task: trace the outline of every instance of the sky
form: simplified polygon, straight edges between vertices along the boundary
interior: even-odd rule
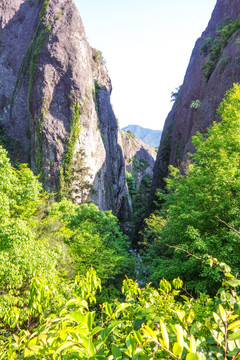
[[[121,128],[131,124],[135,124],[144,127],[158,130],[162,129],[166,117],[172,106],[171,93],[182,84],[192,51],[196,41],[205,29],[217,0],[91,0],[75,0],[84,25],[88,41],[91,46],[101,51],[105,60],[113,86],[111,101],[115,114],[118,119]]]

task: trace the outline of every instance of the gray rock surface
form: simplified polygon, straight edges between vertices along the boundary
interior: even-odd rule
[[[141,140],[132,134],[121,130],[122,144],[126,166],[126,171],[132,174],[136,171],[136,159],[140,165],[136,175],[137,179],[136,185],[138,189],[139,188],[143,177],[147,174],[151,176],[153,175],[153,170],[157,155],[157,152],[152,148]],[[143,165],[141,170],[141,164]]]
[[[153,130],[148,128],[144,128],[138,125],[129,125],[125,127],[120,130],[127,132],[129,130],[137,137],[145,143],[152,147],[157,148],[159,147],[160,140],[161,138],[162,130]]]
[[[78,11],[72,0],[10,0],[2,0],[0,6],[0,110],[1,126],[6,137],[19,141],[17,160],[28,162],[35,173],[39,173],[44,185],[49,191],[58,191],[60,173],[64,181],[65,191],[71,191],[70,186],[74,187],[72,195],[77,203],[84,197],[80,192],[77,180],[74,180],[74,171],[80,167],[78,153],[82,151],[84,164],[90,168],[88,180],[93,186],[92,191],[86,190],[84,196],[89,198],[103,210],[112,209],[117,216],[122,211],[127,218],[128,205],[126,200],[127,194],[125,175],[125,164],[120,144],[121,140],[115,116],[110,103],[111,83],[101,57],[96,56],[96,51],[91,49],[86,39],[84,28]]]
[[[203,33],[200,39],[198,39],[193,50],[185,76],[183,84],[171,111],[168,116],[165,122],[157,158],[155,165],[152,190],[152,197],[157,188],[164,186],[164,178],[167,176],[169,163],[184,169],[184,165],[188,160],[188,153],[195,151],[192,142],[192,137],[197,131],[206,132],[208,127],[215,121],[219,120],[216,115],[216,111],[223,98],[226,91],[230,89],[235,82],[239,82],[240,78],[240,52],[239,45],[236,44],[236,40],[240,37],[240,31],[235,32],[224,49],[208,81],[207,81],[203,75],[202,67],[205,63],[208,57],[201,54],[201,48],[208,37],[216,38],[216,32],[218,25],[228,18],[232,20],[237,19],[240,14],[240,0],[218,0],[215,7],[206,30]],[[197,108],[191,108],[191,103],[200,99],[201,105]]]

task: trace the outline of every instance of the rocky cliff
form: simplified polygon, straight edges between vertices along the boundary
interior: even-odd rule
[[[110,103],[111,85],[103,59],[98,51],[91,49],[86,39],[84,28],[78,12],[72,0],[2,0],[0,6],[0,119],[1,140],[11,152],[14,160],[28,162],[35,173],[38,173],[47,189],[72,198],[77,202],[89,198],[102,209],[112,209],[116,215],[124,209],[126,215],[128,205],[126,201],[127,191],[125,176],[125,165],[121,147],[121,138],[116,119]]]
[[[129,130],[138,138],[148,145],[157,149],[159,146],[160,141],[162,132],[162,130],[153,130],[148,128],[144,128],[138,125],[129,125],[125,127],[120,130],[127,132]]]
[[[216,111],[226,91],[232,87],[233,83],[240,81],[240,21],[239,17],[240,11],[240,0],[218,0],[207,28],[202,35],[197,41],[193,50],[183,83],[179,90],[175,95],[176,99],[172,109],[165,122],[162,136],[154,171],[152,194],[158,188],[164,185],[163,179],[167,176],[168,166],[170,164],[184,168],[184,164],[188,159],[188,153],[194,151],[191,140],[193,135],[198,131],[203,132],[211,125],[213,121],[218,121]]]
[[[153,176],[153,170],[157,155],[156,151],[148,145],[138,138],[131,132],[121,131],[122,145],[126,167],[127,172],[132,174],[135,179],[137,189],[139,189],[142,180],[145,175]]]

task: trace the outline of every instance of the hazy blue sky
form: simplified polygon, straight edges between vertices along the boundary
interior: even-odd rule
[[[170,102],[171,92],[182,83],[194,44],[197,39],[205,29],[211,16],[216,0],[90,0],[75,0],[84,24],[88,40],[91,46],[101,50],[106,61],[107,66],[112,81],[113,89],[111,100],[116,116],[119,120],[121,127],[131,124],[136,124],[154,129],[162,129],[164,121],[173,104]]]

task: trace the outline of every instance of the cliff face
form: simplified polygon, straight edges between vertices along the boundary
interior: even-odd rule
[[[143,141],[139,139],[130,132],[121,131],[122,145],[126,167],[127,172],[132,174],[135,178],[137,189],[139,189],[142,180],[145,175],[153,176],[153,170],[157,155],[156,151],[148,145],[143,142]]]
[[[218,121],[216,111],[226,91],[231,88],[234,82],[240,81],[240,49],[238,44],[238,40],[240,36],[240,22],[238,19],[240,12],[240,0],[218,0],[207,28],[203,33],[200,39],[198,39],[193,50],[183,83],[180,90],[176,96],[176,100],[171,111],[166,119],[154,171],[152,193],[164,184],[163,178],[167,176],[168,164],[183,167],[188,158],[188,153],[194,151],[191,141],[192,137],[197,131],[206,132],[207,128],[211,125],[213,121]]]
[[[159,147],[160,140],[161,138],[162,130],[154,130],[146,128],[144,128],[138,125],[129,125],[121,129],[122,130],[126,132],[129,130],[138,138],[144,142],[146,144],[147,144],[152,147],[157,148]]]
[[[14,147],[13,156],[15,160],[29,162],[34,172],[39,174],[46,188],[54,192],[59,189],[63,195],[71,197],[77,202],[89,198],[102,209],[112,209],[117,215],[124,205],[127,212],[127,204],[123,200],[127,193],[124,162],[117,123],[110,103],[111,83],[100,53],[90,48],[86,38],[84,28],[78,12],[72,0],[2,0],[0,7],[0,125],[3,142]]]

